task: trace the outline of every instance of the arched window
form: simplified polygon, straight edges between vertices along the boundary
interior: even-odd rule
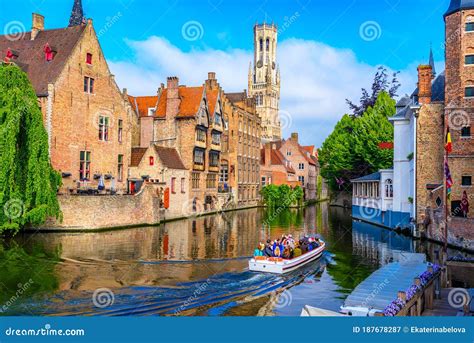
[[[270,41],[268,37],[266,40],[266,51],[268,52],[270,49]]]
[[[261,37],[259,43],[260,47],[260,51],[263,52],[263,40]]]
[[[387,179],[385,182],[385,194],[386,198],[393,198],[393,183],[391,179]]]

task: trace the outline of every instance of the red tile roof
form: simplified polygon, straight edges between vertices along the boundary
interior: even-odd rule
[[[304,157],[308,163],[312,165],[316,165],[314,161],[311,157],[312,156],[304,147],[300,146],[299,145],[299,150],[300,152]]]
[[[12,40],[9,36],[5,35],[0,36],[0,60],[4,59],[7,53],[8,49],[13,50],[19,53],[18,59],[12,60],[21,67],[27,74],[38,96],[45,96],[48,92],[48,84],[55,82],[66,65],[66,63],[80,39],[86,27],[85,25],[64,28],[51,30],[46,30],[39,32],[35,39],[31,41],[31,31],[15,36],[19,39]],[[57,52],[52,61],[47,62],[45,58],[44,47],[47,44]]]
[[[219,90],[217,89],[209,90],[209,88],[206,92],[206,94],[209,110],[209,112],[211,119],[214,115],[215,111],[219,95]]]
[[[180,86],[178,92],[179,96],[181,100],[179,108],[178,118],[183,118],[192,117],[196,115],[199,109],[204,91],[204,87],[188,87]],[[168,89],[164,89],[159,99],[156,114],[155,116],[159,118],[163,118],[166,116],[167,108],[167,103]]]
[[[158,100],[158,96],[144,96],[138,97],[128,96],[130,102],[137,113],[138,113],[140,117],[147,117],[148,115],[148,109],[151,108],[155,108],[156,105]]]
[[[271,165],[284,165],[288,173],[296,173],[294,169],[287,162],[287,161],[284,156],[280,151],[273,149],[271,151]],[[262,149],[261,150],[261,163],[262,165],[266,163],[265,158],[265,148],[264,148]]]

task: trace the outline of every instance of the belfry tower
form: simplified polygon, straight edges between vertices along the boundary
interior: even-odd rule
[[[75,26],[85,24],[86,21],[85,18],[81,0],[74,0],[74,3],[68,27]]]
[[[248,81],[249,95],[255,98],[258,113],[262,120],[262,140],[266,142],[280,140],[282,137],[279,114],[280,90],[280,72],[277,63],[277,39],[278,34],[276,24],[256,24],[254,27],[254,63],[250,63]]]

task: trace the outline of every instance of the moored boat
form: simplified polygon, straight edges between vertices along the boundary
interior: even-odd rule
[[[249,262],[249,270],[252,271],[269,273],[278,274],[282,274],[290,272],[295,270],[321,257],[325,249],[325,242],[320,241],[320,246],[315,249],[304,254],[298,257],[289,260],[281,258],[273,257],[265,257],[261,256],[252,258]]]

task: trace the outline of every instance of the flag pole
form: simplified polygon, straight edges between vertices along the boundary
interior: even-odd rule
[[[445,204],[445,218],[444,223],[445,221],[444,230],[444,250],[445,254],[447,252],[448,244],[448,209],[449,195],[447,187],[447,179],[448,175],[444,172],[444,182]],[[444,125],[445,129],[445,137],[446,141],[445,144],[449,144],[449,122],[446,115],[445,116],[444,121],[445,121]],[[444,160],[445,165],[443,168],[444,170],[446,169],[446,165],[449,165],[448,161],[449,151],[448,153],[448,149],[445,145],[444,150],[445,162]]]

